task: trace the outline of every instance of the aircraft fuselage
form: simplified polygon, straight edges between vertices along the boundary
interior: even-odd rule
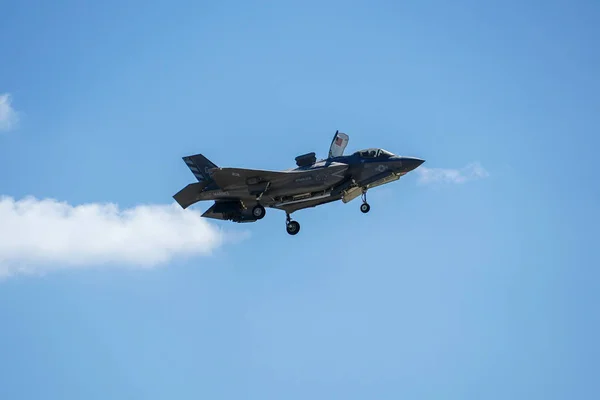
[[[187,186],[174,195],[175,199],[184,209],[199,201],[215,201],[214,205],[203,213],[202,217],[230,220],[237,222],[253,222],[263,218],[265,214],[265,207],[277,208],[286,212],[288,233],[295,235],[299,229],[299,224],[290,218],[290,214],[298,210],[316,206],[334,201],[341,200],[346,203],[361,195],[363,196],[362,213],[368,212],[370,208],[366,201],[366,192],[371,188],[392,182],[420,166],[425,161],[419,158],[398,156],[385,150],[376,148],[361,150],[349,155],[342,155],[349,137],[342,133],[336,132],[327,159],[317,161],[314,153],[308,153],[296,158],[298,167],[283,171],[262,170],[239,168],[220,168],[201,154],[182,158],[199,181]]]

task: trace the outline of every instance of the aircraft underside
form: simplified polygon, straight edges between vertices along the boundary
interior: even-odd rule
[[[370,182],[365,182],[362,186],[349,179],[333,187],[311,192],[296,193],[288,195],[270,196],[268,190],[255,196],[249,196],[247,191],[236,193],[238,196],[220,199],[202,215],[204,217],[231,221],[241,223],[255,222],[263,218],[266,214],[266,208],[278,209],[286,212],[286,229],[288,233],[294,235],[298,233],[300,226],[298,222],[291,219],[291,214],[296,211],[321,205],[340,200],[347,203],[362,195],[361,212],[366,213],[370,212],[370,206],[367,202],[366,197],[368,189],[399,179],[400,174],[388,174]],[[230,195],[235,193],[230,191]]]

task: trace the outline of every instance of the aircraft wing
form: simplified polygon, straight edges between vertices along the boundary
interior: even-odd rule
[[[328,156],[329,158],[342,156],[347,145],[349,140],[349,136],[347,134],[337,131],[336,132],[333,139],[331,144]]]
[[[295,172],[286,172],[263,170],[236,168],[218,168],[210,171],[212,178],[220,188],[225,189],[232,187],[236,187],[251,186],[266,183],[275,184],[286,179]]]

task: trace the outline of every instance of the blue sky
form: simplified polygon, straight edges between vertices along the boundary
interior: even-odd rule
[[[600,394],[598,379],[600,190],[596,170],[600,100],[599,3],[591,1],[325,2],[119,2],[112,0],[88,4],[74,1],[0,2],[0,203],[0,399],[104,399],[108,398],[389,399],[548,399],[597,398]],[[294,165],[294,157],[313,150],[324,157],[336,128],[351,135],[347,152],[371,146],[428,160],[419,171],[369,193],[370,214],[359,213],[359,202],[332,204],[295,214],[303,229],[295,238],[285,233],[283,213],[272,210],[259,223],[244,225],[207,221],[197,217],[209,204],[199,204],[184,213],[172,207],[172,194],[195,179],[180,157],[201,152],[218,165],[282,170]]]

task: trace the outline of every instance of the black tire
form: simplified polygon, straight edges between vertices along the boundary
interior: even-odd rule
[[[258,204],[252,209],[252,211],[253,217],[257,219],[258,220],[262,219],[266,215],[266,211],[264,207],[262,205]]]
[[[287,233],[291,235],[296,235],[300,230],[300,224],[296,221],[291,221],[287,223],[286,228]]]
[[[361,212],[366,213],[368,213],[370,210],[370,205],[367,203],[362,203],[360,207]]]

